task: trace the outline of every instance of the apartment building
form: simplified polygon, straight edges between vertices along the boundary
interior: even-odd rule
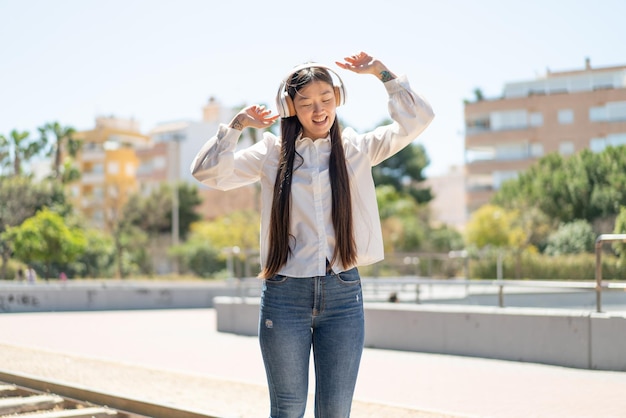
[[[131,194],[138,192],[147,194],[164,182],[188,182],[198,186],[203,203],[200,212],[206,219],[212,219],[238,209],[258,208],[258,199],[255,187],[251,186],[227,192],[212,190],[199,184],[190,174],[190,164],[200,148],[217,130],[220,122],[227,121],[233,116],[233,110],[224,108],[212,97],[203,108],[201,120],[177,121],[161,123],[149,131],[147,135],[141,133],[138,121],[113,117],[97,117],[94,129],[77,132],[76,138],[83,142],[75,162],[81,174],[80,179],[70,185],[70,195],[75,207],[96,227],[107,229],[113,225]],[[252,140],[245,135],[240,142],[240,146],[248,146]]]
[[[137,191],[139,186],[136,175],[140,162],[134,150],[149,146],[149,137],[140,133],[139,122],[133,120],[111,117],[97,117],[94,129],[77,132],[75,137],[82,141],[82,146],[76,157],[76,164],[81,174],[81,178],[70,185],[70,196],[75,207],[96,227],[108,229],[119,216],[124,205],[131,194]]]
[[[465,120],[466,197],[468,214],[486,203],[505,181],[514,178],[543,156],[555,152],[568,156],[584,149],[600,152],[606,147],[626,144],[626,65],[600,68],[593,68],[587,58],[584,68],[557,72],[548,71],[544,76],[532,80],[513,82],[505,84],[501,98],[483,99],[465,103]]]

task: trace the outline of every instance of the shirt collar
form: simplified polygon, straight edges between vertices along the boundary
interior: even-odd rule
[[[296,142],[301,142],[307,140],[311,141],[312,142],[320,141],[325,142],[330,142],[330,131],[329,134],[324,138],[320,138],[315,141],[308,137],[304,137],[303,138],[302,133],[298,134],[297,139],[296,137]]]

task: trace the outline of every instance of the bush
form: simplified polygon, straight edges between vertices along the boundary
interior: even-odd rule
[[[503,259],[503,277],[507,279],[560,280],[595,280],[595,254],[586,253],[582,254],[551,256],[535,253],[523,252],[518,254],[507,253]],[[494,254],[485,256],[479,259],[472,259],[470,263],[470,278],[496,279],[497,269],[497,258]],[[626,277],[626,263],[619,263],[619,259],[612,255],[603,254],[602,262],[603,280],[620,279]]]
[[[574,254],[593,252],[596,235],[593,231],[592,227],[586,220],[577,220],[572,222],[561,224],[558,229],[548,237],[548,244],[544,252],[549,255]]]

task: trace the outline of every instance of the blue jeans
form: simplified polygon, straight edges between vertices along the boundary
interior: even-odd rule
[[[308,391],[310,351],[312,346],[315,371],[315,418],[349,418],[364,341],[364,317],[360,277],[357,268],[342,273],[306,278],[294,278],[278,275],[264,282],[260,308],[259,339],[267,376],[271,403],[271,418],[302,418],[305,413]]]

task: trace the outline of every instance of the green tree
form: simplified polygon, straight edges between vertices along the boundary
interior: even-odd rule
[[[112,232],[114,245],[116,270],[116,277],[122,279],[136,271],[146,271],[145,267],[147,254],[145,249],[149,242],[148,234],[127,220],[123,218],[114,222]],[[140,268],[143,264],[144,268]]]
[[[94,278],[111,276],[112,270],[115,264],[115,248],[112,236],[98,229],[89,228],[84,230],[84,234],[86,241],[85,249],[70,267],[68,273],[72,272],[77,276]]]
[[[12,251],[11,241],[3,238],[2,233],[11,227],[18,226],[27,219],[35,215],[37,211],[45,207],[54,207],[56,211],[65,214],[69,213],[70,208],[65,199],[65,195],[62,186],[55,182],[47,180],[35,183],[30,177],[20,176],[0,177],[0,249],[2,257],[2,264],[1,277],[6,279],[6,266]]]
[[[411,144],[399,152],[372,168],[372,172],[374,180],[376,186],[389,185],[398,191],[407,193],[415,199],[417,203],[426,203],[432,200],[432,194],[430,188],[425,188],[421,184],[425,179],[423,172],[430,162],[422,145],[416,144]]]
[[[233,211],[212,221],[202,221],[194,223],[191,228],[191,232],[187,242],[172,251],[176,254],[190,270],[202,277],[208,277],[225,268],[225,258],[230,257],[233,261],[244,265],[244,271],[239,273],[246,275],[253,275],[251,261],[259,252],[259,213],[252,210]],[[231,251],[236,248],[237,252]]]
[[[78,173],[71,165],[70,161],[77,155],[82,142],[74,138],[76,132],[73,127],[63,126],[56,122],[51,122],[39,127],[41,141],[48,146],[48,150],[47,155],[52,157],[52,176],[59,181],[64,182],[75,180]],[[64,161],[65,156],[69,156],[70,160]]]
[[[171,233],[172,227],[172,221],[173,193],[171,184],[162,183],[148,195],[136,194],[131,196],[124,209],[124,215],[134,224],[152,236],[159,234]],[[192,223],[197,222],[201,218],[196,209],[202,202],[196,186],[185,183],[178,183],[179,213],[179,236],[185,240]]]
[[[236,246],[243,251],[259,251],[259,215],[256,211],[246,210],[241,210],[219,217],[212,221],[204,221],[194,224],[194,235],[202,239],[213,247],[219,249],[229,248]]]
[[[177,257],[181,262],[181,267],[186,271],[190,271],[197,276],[205,278],[211,277],[220,271],[224,270],[226,266],[224,256],[219,249],[215,248],[209,243],[205,239],[201,234],[194,234],[192,227],[188,240],[177,247],[171,249],[171,255]]]
[[[516,179],[506,182],[493,198],[492,203],[511,209],[525,210],[524,208],[535,206],[552,220],[561,223],[567,223],[581,218],[591,223],[597,219],[617,215],[620,205],[626,205],[626,146],[609,147],[599,154],[586,149],[566,159],[555,153],[545,156]]]
[[[399,191],[391,185],[383,185],[376,188],[376,194],[381,220],[381,224],[385,246],[385,250],[389,252],[400,251],[415,251],[419,249],[425,241],[428,233],[428,213],[424,205],[419,205],[414,198],[405,192]]]
[[[488,246],[496,248],[520,248],[526,240],[526,234],[519,225],[519,214],[515,211],[511,211],[495,205],[488,204],[483,206],[473,213],[466,227],[466,243],[480,249]]]
[[[30,133],[27,131],[22,131],[12,130],[8,138],[0,134],[0,167],[12,167],[12,175],[19,176],[23,174],[23,164],[39,153],[42,149],[43,145],[42,141],[37,141],[29,139]]]
[[[66,225],[62,216],[46,208],[45,208],[37,212],[35,216],[27,219],[19,226],[10,228],[5,232],[6,238],[12,241],[15,255],[22,261],[26,263],[38,262],[45,265],[44,278],[48,279],[50,275],[52,262],[61,264],[74,261],[85,249],[86,241],[82,231],[77,228],[71,228]]]
[[[595,236],[591,225],[585,220],[577,220],[572,222],[561,224],[558,229],[549,236],[545,253],[549,255],[579,254],[580,253],[591,252],[594,250]]]

